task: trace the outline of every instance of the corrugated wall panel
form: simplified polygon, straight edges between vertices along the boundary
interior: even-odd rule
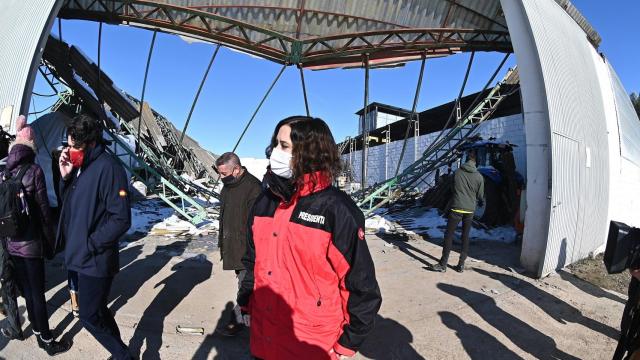
[[[560,253],[563,246],[569,249],[566,259],[568,263],[587,256],[601,246],[605,239],[608,228],[609,176],[608,139],[605,112],[597,69],[602,59],[595,55],[596,51],[579,25],[553,0],[502,0],[512,34],[518,26],[520,33],[517,40],[512,37],[518,62],[538,69],[520,67],[522,72],[540,74],[544,87],[523,95],[526,123],[528,113],[543,111],[548,118],[549,127],[547,137],[552,145],[551,164],[541,158],[528,157],[529,169],[536,168],[551,170],[550,175],[550,206],[565,206],[564,212],[577,214],[564,214],[551,222],[548,236],[537,237],[531,229],[525,230],[525,244],[529,235],[542,245],[533,248],[545,249],[526,254],[524,245],[522,258],[533,258],[523,262],[537,266],[533,271],[540,275],[547,274],[559,267]],[[571,155],[558,153],[563,146],[554,143],[563,137],[576,140],[578,146]],[[515,42],[530,39],[535,51],[520,51]],[[526,16],[518,21],[525,22],[512,27],[509,16],[520,11]],[[524,96],[540,97],[541,101],[534,101],[547,106],[536,109],[531,109],[531,101]],[[535,199],[528,194],[527,203],[548,201],[540,192]],[[563,198],[562,190],[577,187],[577,195]],[[522,87],[527,87],[527,81],[532,79],[522,75]],[[569,176],[561,171],[567,171],[568,166],[575,175]],[[564,244],[570,237],[575,239],[573,244]],[[575,237],[566,234],[575,228]],[[578,168],[572,162],[578,158]],[[529,212],[527,212],[527,227],[529,224]],[[562,136],[552,137],[551,132]],[[528,146],[532,144],[527,136]]]
[[[41,57],[42,50],[53,21],[52,13],[56,14],[61,2],[54,0],[3,0],[0,4],[0,54],[0,110],[13,106],[13,111],[11,115],[11,131],[13,131],[15,117],[20,114],[27,114],[29,107],[29,100],[35,78],[35,71]]]

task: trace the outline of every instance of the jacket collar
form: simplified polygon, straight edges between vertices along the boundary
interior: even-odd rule
[[[327,188],[331,185],[331,180],[329,176],[324,172],[319,171],[314,173],[304,174],[302,186],[298,190],[297,195],[302,197],[309,195],[313,193],[321,191]]]
[[[243,182],[246,179],[247,175],[247,171],[246,167],[242,166],[242,170],[243,170],[242,174],[237,178],[236,177],[235,181],[229,184],[225,184],[224,186],[229,188],[233,188],[237,186]]]
[[[96,159],[105,152],[105,146],[101,144],[96,144],[95,147],[91,148],[87,148],[85,151],[85,155],[83,163],[82,170],[84,170]]]

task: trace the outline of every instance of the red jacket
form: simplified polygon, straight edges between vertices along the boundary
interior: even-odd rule
[[[307,174],[304,187],[298,191],[287,207],[267,190],[257,199],[249,219],[249,232],[247,250],[243,262],[248,272],[238,293],[238,305],[248,308],[251,315],[251,333],[250,344],[252,355],[264,359],[333,359],[332,349],[344,355],[353,355],[373,328],[375,317],[381,304],[381,295],[375,275],[374,265],[364,235],[364,216],[349,196],[333,187],[323,178],[314,189]]]

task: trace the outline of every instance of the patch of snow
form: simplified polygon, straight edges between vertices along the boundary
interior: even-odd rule
[[[374,215],[374,216],[366,219],[365,224],[365,228],[369,230],[371,229],[376,231],[378,233],[388,233],[392,227],[388,220],[383,217],[379,215]]]
[[[405,213],[398,213],[381,216],[375,215],[366,221],[371,221],[372,228],[382,228],[386,229],[383,224],[387,224],[391,222],[399,223],[407,234],[426,233],[431,238],[444,238],[447,223],[447,219],[439,214],[437,209],[430,209],[423,212],[412,212],[409,216]],[[516,240],[516,232],[514,228],[510,226],[503,226],[487,229],[481,229],[472,227],[470,234],[471,240],[483,240],[510,243]],[[461,226],[459,225],[455,233],[460,237]]]
[[[164,206],[160,203],[156,201],[147,201],[136,203],[131,210],[132,214],[132,224],[127,233],[129,235],[136,233],[148,233],[153,227],[155,225],[162,222],[173,214],[174,210],[168,206]]]

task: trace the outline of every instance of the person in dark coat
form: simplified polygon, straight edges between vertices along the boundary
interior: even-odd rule
[[[108,308],[109,293],[114,277],[119,271],[119,239],[131,226],[131,216],[128,178],[124,169],[117,159],[107,153],[103,143],[101,126],[96,120],[86,115],[79,115],[74,118],[67,129],[69,146],[63,150],[59,163],[61,178],[61,192],[63,200],[56,242],[66,241],[65,252],[65,261],[67,269],[78,273],[78,286],[83,293],[79,298],[79,317],[82,324],[89,333],[118,360],[132,358],[127,347],[121,339],[120,332],[113,315]]]
[[[47,249],[52,249],[54,241],[54,228],[53,221],[49,206],[44,173],[41,167],[33,162],[36,155],[33,130],[27,125],[25,117],[20,117],[17,123],[17,133],[16,140],[11,146],[3,180],[20,175],[29,211],[30,225],[20,237],[5,239],[7,252],[10,254],[15,266],[14,274],[19,288],[26,301],[28,317],[40,348],[44,349],[50,356],[67,351],[71,347],[67,341],[58,342],[54,340],[49,327],[45,296],[45,281],[44,258]]]
[[[432,265],[431,270],[438,272],[445,272],[447,267],[448,259],[456,229],[458,224],[462,221],[462,249],[458,264],[454,269],[459,272],[464,272],[464,264],[468,253],[469,245],[469,235],[471,228],[476,205],[484,203],[484,180],[481,174],[477,171],[476,164],[476,154],[471,151],[467,153],[467,161],[454,173],[454,186],[452,198],[448,207],[449,211],[442,256],[438,264]]]
[[[612,359],[615,360],[634,360],[640,358],[640,269],[629,269],[630,274],[632,275],[628,290],[628,299],[624,309],[621,321],[621,328],[620,335],[617,346]]]
[[[238,156],[230,151],[221,155],[216,161],[216,169],[222,180],[224,186],[221,192],[221,208],[219,236],[219,246],[223,263],[223,270],[234,270],[240,284],[247,273],[241,261],[246,251],[247,230],[249,213],[256,199],[262,191],[261,182],[243,167]],[[225,336],[235,336],[243,327],[236,317],[232,316],[230,321],[223,329],[218,329],[219,333]],[[237,313],[240,308],[235,308]]]
[[[0,334],[9,339],[24,339],[19,316],[17,301],[18,292],[15,277],[15,266],[7,250],[5,241],[0,241],[0,291],[2,298],[2,314],[6,316],[7,326],[0,328]]]

